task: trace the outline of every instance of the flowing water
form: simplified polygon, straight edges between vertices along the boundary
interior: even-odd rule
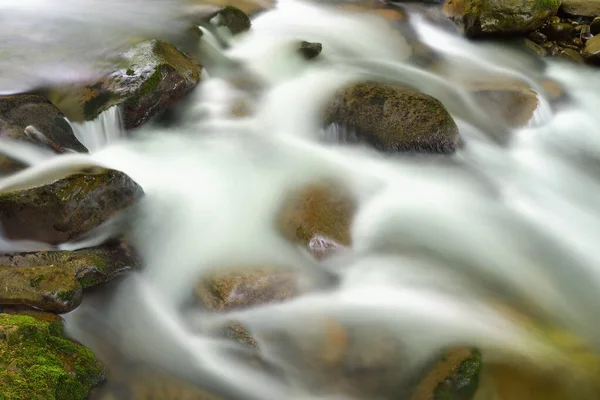
[[[596,70],[555,61],[540,63],[509,45],[470,42],[431,23],[417,12],[409,16],[412,31],[406,33],[378,16],[292,0],[281,0],[276,8],[254,18],[252,31],[228,40],[227,49],[214,40],[202,42],[203,50],[229,62],[232,73],[223,73],[222,62],[214,62],[177,124],[166,128],[151,124],[130,136],[121,132],[117,110],[110,110],[94,122],[73,126],[77,136],[91,153],[49,157],[47,153],[2,142],[0,150],[30,164],[29,168],[0,181],[1,192],[35,186],[95,166],[123,170],[144,188],[146,195],[140,203],[83,240],[59,246],[67,250],[94,245],[124,231],[143,257],[144,269],[123,279],[106,298],[85,300],[81,307],[67,316],[67,331],[102,357],[103,341],[109,341],[127,358],[155,366],[230,399],[373,398],[356,391],[347,391],[316,378],[314,368],[289,350],[289,341],[327,335],[327,321],[369,333],[390,332],[402,354],[403,371],[396,379],[407,384],[442,348],[468,345],[481,349],[486,365],[506,363],[543,372],[572,391],[565,398],[594,398],[600,348],[600,253],[597,245],[600,222],[597,200],[600,196],[600,76]],[[366,79],[406,83],[441,100],[458,123],[464,145],[452,156],[387,155],[342,141],[351,131],[341,126],[322,127],[321,109],[333,92],[351,82]],[[352,247],[322,263],[278,234],[274,221],[288,195],[310,183],[332,181],[350,191],[358,203],[351,229]],[[289,301],[215,315],[188,307],[195,283],[207,272],[230,266],[274,265],[292,270],[307,279],[303,294]],[[482,83],[511,84],[517,82],[536,89],[540,102],[528,126],[516,130],[477,102],[470,89]],[[44,15],[49,20],[47,38],[57,34],[52,23],[68,24],[71,19],[97,27],[119,25],[129,12],[140,20],[130,26],[132,38],[178,13],[140,14],[126,8],[98,19],[79,13],[82,4],[98,4],[79,0],[76,11]],[[270,368],[257,368],[247,361],[245,350],[208,334],[230,320],[240,321],[260,344],[262,357]],[[16,75],[12,81],[26,84],[35,78],[63,80],[34,65],[29,69],[2,58]],[[411,60],[413,38],[413,34],[436,51],[440,61],[427,67]],[[323,52],[317,60],[306,61],[296,53],[297,39],[323,43]],[[566,91],[560,103],[544,90],[547,80],[556,82]],[[250,104],[250,116],[234,118],[229,111],[240,100]],[[240,74],[255,80],[252,91],[235,84]],[[62,56],[80,55],[79,41],[68,35],[65,43],[77,45]],[[89,38],[100,54],[107,49],[90,31]],[[20,20],[27,31],[42,14]],[[25,59],[47,56],[22,49]],[[480,390],[477,399],[495,399],[494,394]],[[22,1],[6,4],[27,13]],[[584,343],[574,348],[569,337]],[[82,25],[72,24],[72,33],[82,29]]]

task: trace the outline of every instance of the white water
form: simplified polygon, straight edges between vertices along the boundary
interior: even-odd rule
[[[306,368],[271,336],[275,334],[307,337],[323,329],[322,320],[334,320],[348,329],[359,327],[393,332],[403,347],[406,379],[441,348],[466,344],[484,349],[484,360],[526,360],[541,369],[560,369],[562,379],[580,378],[578,365],[568,352],[497,307],[500,303],[560,330],[569,331],[588,343],[590,352],[600,351],[597,305],[600,301],[600,257],[596,237],[600,231],[598,161],[600,146],[600,75],[581,66],[551,63],[545,71],[533,67],[518,52],[499,46],[473,44],[435,29],[417,17],[412,20],[425,41],[446,55],[446,65],[434,74],[405,62],[411,51],[407,42],[384,21],[364,14],[348,14],[290,0],[285,0],[274,10],[255,19],[251,33],[232,40],[226,56],[237,59],[261,83],[263,93],[247,93],[216,75],[202,83],[181,126],[163,131],[151,127],[131,138],[121,137],[103,115],[98,123],[75,127],[78,138],[92,151],[90,155],[70,154],[49,158],[42,152],[37,160],[33,149],[22,157],[31,167],[0,182],[0,191],[31,187],[95,165],[124,171],[143,187],[146,195],[132,215],[133,242],[144,258],[144,271],[126,279],[101,313],[86,303],[67,318],[69,332],[101,354],[91,333],[108,332],[129,357],[153,364],[232,399],[370,398],[313,382],[311,368]],[[322,141],[320,109],[332,92],[350,82],[367,78],[410,83],[442,100],[458,122],[465,145],[448,163],[431,162],[425,157],[388,156],[360,147],[336,145]],[[346,186],[358,200],[358,210],[351,227],[352,248],[322,264],[276,232],[273,221],[288,192],[327,178]],[[310,291],[288,302],[218,315],[182,311],[198,279],[207,271],[229,266],[272,265],[292,269],[325,286],[325,290]],[[492,117],[469,96],[470,82],[508,82],[523,81],[540,91],[540,107],[529,127],[512,131]],[[285,374],[285,380],[265,374],[232,356],[230,343],[216,341],[204,333],[230,318],[242,322],[260,343],[263,356]],[[566,108],[552,111],[541,87],[544,77],[560,82],[573,100]],[[324,51],[314,62],[306,62],[293,51],[298,39],[322,42]],[[229,108],[241,98],[253,100],[253,115],[243,118],[231,118]],[[15,156],[13,147],[5,145],[0,148]],[[339,285],[328,285],[333,275],[339,279]],[[69,250],[82,244],[64,244]]]

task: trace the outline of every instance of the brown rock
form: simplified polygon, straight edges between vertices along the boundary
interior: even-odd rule
[[[594,17],[600,15],[600,0],[562,0],[561,9],[566,13],[574,15]]]
[[[325,122],[329,124],[334,123],[356,132],[356,137],[349,137],[347,142],[365,142],[382,151],[389,152],[403,152],[452,153],[456,151],[459,137],[458,129],[453,119],[440,101],[430,96],[409,88],[400,86],[373,82],[365,82],[352,85],[338,92],[325,111]]]
[[[474,92],[476,101],[483,106],[486,111],[491,113],[501,120],[506,122],[509,126],[518,127],[525,125],[531,118],[538,105],[538,98],[536,92],[531,89],[518,87],[500,88],[480,89]]]
[[[277,227],[289,241],[303,243],[318,258],[323,258],[350,245],[350,225],[356,209],[356,204],[350,193],[335,183],[321,182],[302,188],[287,199],[277,217]]]
[[[296,292],[296,275],[291,272],[270,268],[241,268],[237,269],[229,269],[224,272],[216,273],[206,277],[196,286],[195,293],[205,307],[214,311],[224,311],[249,307],[256,305],[283,301],[294,296]]]
[[[143,193],[141,188],[126,175],[120,172],[111,170],[101,170],[101,172],[93,175],[73,175],[50,184],[22,191],[0,194],[0,222],[8,239],[28,239],[53,244],[67,242],[96,227],[120,211],[131,205],[141,197]]]
[[[81,286],[73,274],[59,267],[49,266],[26,268],[16,268],[4,266],[0,266],[0,301],[0,305],[26,305],[41,310],[59,313],[66,313],[76,308],[82,302],[82,290]]]

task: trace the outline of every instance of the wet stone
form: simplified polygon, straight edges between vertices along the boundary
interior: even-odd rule
[[[534,31],[529,34],[528,37],[530,40],[539,45],[545,43],[548,39],[546,35],[539,31]]]
[[[580,54],[576,49],[568,48],[561,48],[558,57],[571,61],[578,63],[583,63],[584,61],[583,57]]]
[[[304,58],[308,60],[312,59],[316,57],[321,53],[322,49],[322,45],[319,43],[314,43],[303,41],[300,43],[300,47],[299,49],[300,53]]]
[[[592,35],[596,35],[600,34],[600,17],[596,17],[591,23],[589,26],[590,26],[590,32]]]
[[[600,34],[587,41],[585,46],[582,52],[582,55],[586,62],[593,64],[600,65]]]
[[[576,32],[573,26],[569,24],[565,23],[555,23],[544,26],[540,31],[547,36],[548,40],[555,41],[563,41],[568,40],[575,36]]]
[[[142,189],[125,174],[112,170],[102,170],[92,175],[73,175],[50,184],[15,192],[0,194],[0,221],[7,237],[14,240],[27,239],[52,244],[63,243],[76,238],[101,224],[120,211],[135,203],[143,194]]]
[[[251,22],[248,16],[241,10],[232,6],[227,6],[207,16],[205,19],[218,28],[223,27],[227,28],[232,35],[236,35],[248,31],[251,27]]]
[[[325,109],[325,125],[334,124],[346,128],[355,133],[355,136],[345,138],[348,143],[365,143],[383,152],[452,153],[456,151],[459,138],[459,132],[456,124],[444,106],[439,100],[411,88],[396,85],[373,82],[361,82],[349,86],[337,92]]]

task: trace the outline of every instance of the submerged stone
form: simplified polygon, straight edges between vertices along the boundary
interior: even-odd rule
[[[354,84],[338,92],[325,110],[325,124],[336,124],[349,129],[355,135],[345,138],[347,142],[367,143],[379,150],[386,152],[452,153],[456,151],[459,138],[459,132],[456,124],[442,103],[433,97],[410,88],[396,85],[373,82],[364,82]]]
[[[0,399],[21,400],[41,399],[48,400],[79,400],[86,399],[91,388],[104,381],[104,368],[89,349],[67,339],[62,334],[62,320],[53,314],[31,313],[32,315],[0,314]]]
[[[58,313],[65,313],[73,310],[80,305],[82,298],[82,287],[73,274],[57,266],[44,266],[28,268],[16,268],[5,266],[0,266],[0,305],[25,305],[36,309]]]
[[[100,170],[100,172],[92,175],[73,175],[50,184],[15,192],[0,194],[0,222],[7,238],[15,240],[26,239],[52,244],[57,244],[73,240],[104,222],[112,216],[136,202],[143,194],[142,189],[125,174],[112,170]]]
[[[320,43],[313,43],[305,41],[300,42],[300,47],[299,49],[300,53],[304,58],[308,60],[312,59],[316,57],[321,53],[322,49],[322,44]]]
[[[125,129],[132,129],[141,125],[182,98],[194,88],[200,80],[202,66],[168,43],[158,40],[151,40],[139,43],[121,56],[121,67],[97,82],[84,87],[68,90],[64,93],[58,91],[53,94],[53,100],[72,121],[93,120],[102,112],[113,106],[117,105],[121,107]],[[68,104],[69,97],[78,99],[76,104]]]
[[[468,36],[496,35],[517,34],[529,32],[538,28],[549,18],[557,13],[561,0],[446,0],[442,11],[458,24]]]

